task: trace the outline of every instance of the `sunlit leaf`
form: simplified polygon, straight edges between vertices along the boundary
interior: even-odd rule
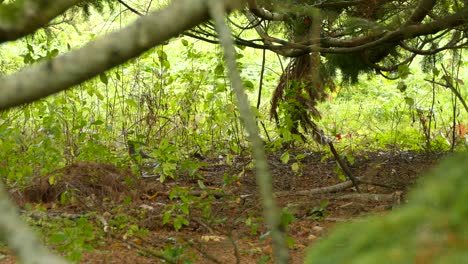
[[[62,233],[54,233],[56,234],[52,234],[49,239],[50,242],[53,243],[57,244],[62,243],[66,241],[66,236]]]
[[[199,187],[203,190],[204,189],[206,189],[206,187],[203,182],[202,180],[198,180],[197,182]]]
[[[105,123],[101,120],[97,120],[93,122],[92,121],[91,125],[95,125],[98,126],[103,124]]]
[[[221,63],[220,63],[215,67],[214,71],[215,75],[220,76],[224,75],[224,65]]]
[[[400,78],[405,79],[407,78],[410,72],[409,67],[408,65],[404,64],[398,66],[398,71]]]
[[[404,81],[400,81],[397,86],[397,89],[401,92],[405,92],[407,88],[407,86],[405,82]]]
[[[55,185],[56,181],[55,177],[53,176],[49,176],[48,178],[48,182],[50,186]]]
[[[291,170],[292,168],[293,172],[297,173],[299,170],[299,166],[300,168],[299,163],[296,162],[291,165]]]
[[[254,85],[251,81],[248,80],[243,82],[245,88],[249,91],[250,91],[254,90],[255,86]]]
[[[413,98],[409,97],[406,97],[404,98],[407,105],[408,104],[410,106],[414,106],[415,102]]]
[[[287,164],[289,162],[290,156],[289,152],[285,151],[287,152],[284,152],[281,156],[281,158],[280,158],[283,164]]]

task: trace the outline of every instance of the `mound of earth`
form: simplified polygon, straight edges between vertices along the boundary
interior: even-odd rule
[[[121,169],[111,164],[106,164],[90,162],[79,162],[54,171],[44,176],[35,177],[31,180],[31,184],[25,188],[22,192],[14,192],[13,196],[19,204],[30,203],[47,203],[59,201],[71,203],[79,207],[93,207],[106,199],[117,203],[122,202],[125,198],[133,196],[132,187],[138,183],[136,176],[128,170]]]

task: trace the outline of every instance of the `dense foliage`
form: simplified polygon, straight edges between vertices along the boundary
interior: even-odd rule
[[[439,151],[465,147],[468,109],[465,102],[467,73],[466,68],[467,27],[468,7],[466,1],[401,0],[315,1],[248,0],[245,8],[230,15],[228,21],[237,45],[237,61],[244,85],[252,101],[262,136],[269,150],[281,152],[283,161],[288,162],[290,148],[299,147],[332,155],[322,145],[333,142],[351,164],[354,153],[364,149],[405,149]],[[143,157],[137,154],[141,148],[158,163],[147,173],[158,175],[161,181],[187,174],[203,186],[203,176],[198,170],[204,166],[203,158],[224,157],[229,165],[235,155],[246,154],[249,146],[226,71],[222,53],[217,47],[218,35],[212,22],[206,22],[159,46],[150,48],[142,54],[116,67],[104,67],[98,76],[90,74],[86,79],[70,81],[74,88],[21,106],[0,112],[0,176],[10,188],[27,186],[35,176],[47,175],[58,168],[80,161],[111,163],[123,168],[131,168],[135,174],[142,175]],[[72,54],[89,42],[125,28],[134,20],[165,5],[165,1],[37,1],[0,1],[0,73],[4,80],[15,77],[14,73]],[[165,223],[173,224],[176,230],[187,224],[188,204],[196,202],[199,207],[208,208],[209,201],[182,194],[174,195],[190,201],[167,209]],[[77,247],[78,260],[86,242],[81,238],[77,243],[63,242],[77,235],[75,228],[69,228],[67,238],[53,234],[55,242]],[[95,241],[91,225],[82,218],[79,227],[90,231],[89,240]],[[169,219],[173,214],[179,214],[176,220]],[[102,54],[88,54],[90,59]],[[50,80],[64,77],[50,75]],[[133,146],[139,150],[130,150],[129,141]],[[0,93],[5,89],[0,81]]]

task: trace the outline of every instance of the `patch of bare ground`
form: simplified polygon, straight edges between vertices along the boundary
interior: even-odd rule
[[[20,206],[29,203],[50,204],[48,214],[66,213],[79,215],[88,212],[97,212],[96,225],[104,225],[115,217],[115,206],[122,206],[122,210],[138,218],[138,225],[151,231],[146,236],[127,238],[121,234],[110,234],[102,239],[105,243],[92,252],[84,254],[82,263],[160,263],[162,250],[173,249],[181,255],[177,262],[187,257],[196,263],[256,263],[261,259],[268,259],[272,254],[270,239],[263,224],[261,203],[258,196],[255,178],[249,157],[235,157],[231,162],[223,158],[205,159],[206,166],[200,169],[198,178],[193,178],[184,173],[176,180],[169,180],[162,183],[155,178],[145,179],[138,178],[130,172],[108,164],[88,163],[78,163],[56,171],[44,177],[33,179],[31,185],[22,190],[11,190],[12,195]],[[373,152],[356,154],[354,164],[349,164],[353,175],[370,184],[362,184],[360,194],[349,183],[341,181],[337,174],[336,163],[332,158],[323,160],[321,153],[307,153],[301,161],[298,172],[293,172],[291,164],[283,164],[278,153],[269,154],[269,161],[274,179],[274,189],[280,205],[296,218],[288,227],[288,234],[294,243],[291,248],[292,263],[302,263],[305,248],[327,234],[339,222],[344,222],[369,213],[384,213],[405,200],[405,194],[418,178],[437,163],[442,154],[410,152]],[[190,223],[176,232],[172,225],[162,224],[164,210],[169,206],[182,203],[178,198],[170,199],[170,193],[177,185],[196,201],[210,201],[211,211],[208,217],[199,202],[190,203]],[[0,263],[11,263],[15,259],[6,251],[0,251],[5,257]],[[122,205],[129,196],[133,202]],[[66,198],[70,200],[63,204],[58,201]]]

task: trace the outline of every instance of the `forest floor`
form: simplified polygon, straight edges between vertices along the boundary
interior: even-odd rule
[[[205,159],[206,166],[200,169],[203,178],[193,179],[186,174],[175,181],[169,179],[162,183],[155,178],[143,179],[132,176],[130,172],[110,165],[94,163],[78,163],[62,169],[42,179],[37,179],[24,190],[9,190],[17,203],[24,207],[28,202],[27,209],[23,213],[26,217],[36,219],[59,217],[73,219],[86,215],[101,231],[91,242],[92,251],[83,253],[82,263],[164,263],[160,257],[173,257],[174,263],[271,263],[272,248],[270,238],[263,223],[262,208],[258,193],[255,175],[249,164],[250,157],[235,157],[230,163],[224,158]],[[343,185],[336,172],[336,162],[331,158],[323,160],[321,153],[307,153],[300,163],[298,172],[294,173],[290,164],[283,164],[279,154],[269,154],[269,162],[274,181],[274,189],[279,205],[287,209],[290,222],[287,226],[291,249],[292,263],[302,263],[306,248],[328,234],[337,223],[346,222],[361,216],[371,214],[384,214],[405,201],[407,191],[411,188],[417,179],[437,163],[443,155],[430,153],[404,152],[373,152],[356,154],[354,163],[350,165],[353,174],[377,185],[387,185],[393,188],[370,185],[361,185],[359,194],[353,187],[338,188]],[[188,225],[183,225],[178,231],[174,231],[174,221],[163,225],[164,213],[169,208],[173,208],[168,221],[172,221],[178,216],[189,221]],[[6,247],[0,245],[0,263],[15,263],[16,259]],[[61,203],[56,200],[64,190],[71,192],[70,186],[74,186],[73,203]],[[334,192],[310,193],[312,189],[338,185]],[[31,216],[31,212],[41,207],[42,216]],[[121,219],[125,214],[135,225],[130,225]],[[173,191],[176,185],[181,187],[178,192]],[[39,202],[40,206],[30,203]],[[189,258],[192,262],[183,262]]]

